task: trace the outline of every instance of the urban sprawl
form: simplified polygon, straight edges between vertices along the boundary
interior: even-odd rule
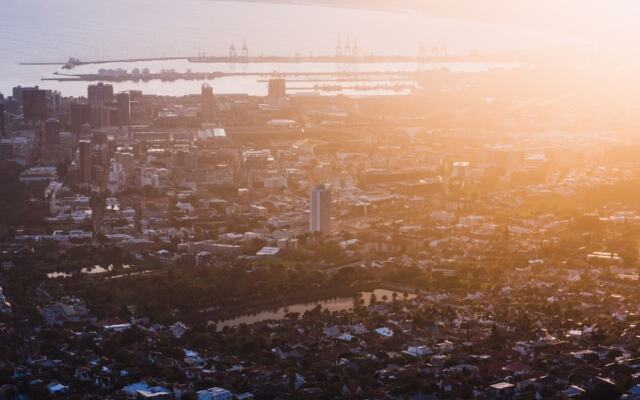
[[[630,134],[636,127],[609,102],[569,84],[538,86],[536,80],[548,82],[546,71],[527,68],[476,73],[425,72],[418,90],[409,95],[356,97],[288,93],[284,78],[268,79],[268,96],[220,95],[205,83],[197,95],[166,97],[134,91],[116,92],[110,83],[89,84],[86,97],[74,98],[36,87],[16,87],[0,99],[0,399],[503,399],[640,399],[640,306],[638,258],[640,246],[640,144]]]

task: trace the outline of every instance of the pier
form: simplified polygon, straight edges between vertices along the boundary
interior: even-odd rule
[[[419,56],[393,55],[384,55],[338,56],[270,56],[248,57],[200,57],[188,58],[188,61],[194,63],[243,63],[247,64],[256,63],[327,63],[338,64],[343,63],[347,64],[368,63],[436,63],[459,62],[483,62],[506,61],[515,61],[515,59],[501,59],[496,55],[465,55],[433,56],[429,55]]]
[[[101,60],[81,61],[79,59],[71,58],[65,62],[21,62],[20,65],[25,66],[44,66],[48,65],[53,66],[63,66],[68,68],[72,68],[76,66],[98,64],[119,63],[140,62],[163,61],[186,60],[192,59],[191,57],[185,56],[174,56],[170,57],[162,57],[140,58]]]
[[[378,80],[387,80],[391,81],[406,80],[415,76],[418,71],[380,71],[358,72],[343,71],[323,72],[212,72],[169,72],[165,71],[160,73],[134,74],[129,73],[118,75],[90,74],[63,74],[57,73],[56,77],[48,78],[42,78],[43,81],[92,81],[115,82],[160,80],[165,81],[188,80],[213,80],[227,77],[244,76],[263,78],[280,77],[278,78],[299,77],[323,77],[336,78],[353,81],[361,80],[365,81]]]
[[[71,58],[65,62],[21,62],[20,65],[28,66],[41,65],[62,66],[67,69],[71,69],[76,66],[98,64],[144,62],[182,60],[186,60],[192,63],[250,64],[255,63],[332,63],[336,64],[363,63],[450,63],[463,62],[467,63],[482,62],[522,62],[521,58],[514,54],[470,54],[468,55],[421,55],[417,56],[397,55],[369,55],[353,56],[337,55],[333,56],[327,55],[311,56],[260,56],[254,57],[237,55],[221,56],[180,56],[100,60],[82,61],[76,58]]]

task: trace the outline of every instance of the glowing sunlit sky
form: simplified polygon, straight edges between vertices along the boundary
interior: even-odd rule
[[[633,45],[640,35],[640,2],[636,0],[313,0],[306,3],[348,6],[364,8],[382,7],[420,11],[431,16],[473,21],[518,28],[544,35],[559,35],[559,39],[563,38],[573,43],[589,46],[624,47]],[[271,0],[254,0],[258,2],[268,2]],[[299,3],[302,1],[281,1]]]
[[[519,26],[544,32],[557,32],[571,35],[576,41],[607,46],[628,46],[636,41],[640,32],[640,26],[637,22],[640,15],[640,2],[633,0],[484,0],[458,1],[410,0],[409,3],[420,4],[421,9],[433,15],[463,18],[506,25]]]
[[[633,53],[640,33],[640,1],[630,0],[292,0],[0,0],[0,62],[60,60],[72,56],[88,59],[161,56],[181,54],[192,55],[202,52],[223,55],[230,43],[240,44],[246,38],[254,54],[332,53],[339,35],[357,38],[362,52],[416,54],[418,46],[446,45],[452,53],[463,53],[471,49],[483,52],[556,48],[572,45],[599,50],[615,48]],[[380,9],[401,9],[405,12],[387,12]],[[275,4],[292,3],[304,5]]]

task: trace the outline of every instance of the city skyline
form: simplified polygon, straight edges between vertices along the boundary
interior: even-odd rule
[[[635,42],[640,5],[631,0],[509,0],[246,0],[0,0],[0,400],[281,400],[285,399],[340,400],[639,400],[640,393],[640,83]]]

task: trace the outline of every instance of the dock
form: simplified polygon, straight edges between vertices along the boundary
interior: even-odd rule
[[[310,77],[314,78],[323,77],[338,78],[353,81],[361,80],[365,81],[378,80],[400,81],[410,79],[414,77],[418,71],[380,71],[358,72],[343,71],[323,72],[311,71],[309,72],[168,72],[141,74],[132,74],[128,73],[119,75],[87,74],[63,74],[57,73],[55,77],[47,78],[42,78],[43,81],[93,81],[112,82],[145,81],[160,80],[165,81],[188,80],[213,80],[228,77],[234,77],[241,76],[246,77],[267,78]]]
[[[73,57],[65,62],[21,62],[20,65],[28,66],[39,65],[63,66],[69,70],[76,66],[99,64],[144,62],[186,60],[191,63],[249,64],[256,63],[322,63],[345,64],[370,63],[421,63],[425,64],[440,63],[451,63],[462,62],[466,63],[485,62],[521,62],[516,55],[502,54],[487,54],[481,55],[427,55],[417,56],[395,55],[330,56],[326,55],[312,56],[261,56],[254,57],[244,56],[199,56],[195,57],[185,56],[156,57],[82,61]]]

